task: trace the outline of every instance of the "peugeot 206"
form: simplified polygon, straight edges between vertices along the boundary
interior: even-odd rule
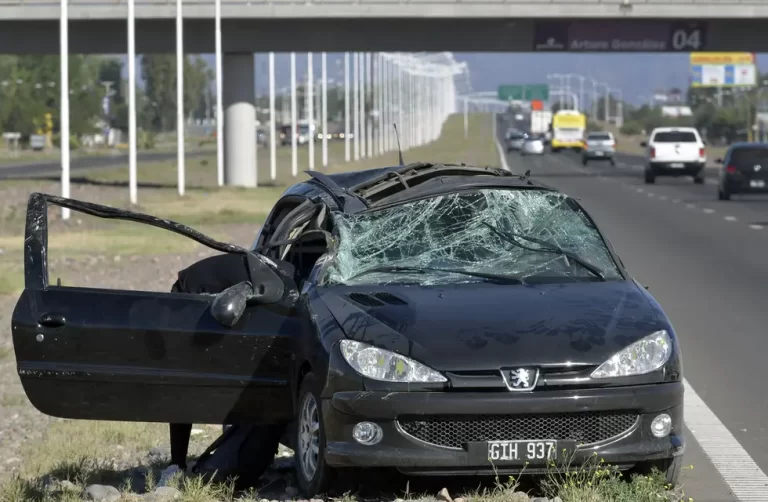
[[[307,497],[326,490],[337,472],[350,467],[391,467],[411,475],[495,474],[544,471],[550,462],[570,459],[570,465],[595,455],[624,470],[660,469],[672,484],[678,480],[684,450],[681,353],[673,327],[658,303],[629,273],[592,218],[575,199],[530,179],[496,168],[446,164],[418,163],[328,176],[317,172],[283,192],[249,248],[218,242],[178,223],[109,207],[42,194],[30,196],[25,241],[25,287],[13,315],[13,336],[20,378],[32,404],[46,414],[64,418],[182,423],[261,424],[268,428],[258,452],[269,463],[280,441],[296,450],[296,478]],[[178,232],[227,255],[241,255],[244,280],[215,295],[76,288],[48,282],[46,209],[51,203],[100,217],[130,220]]]

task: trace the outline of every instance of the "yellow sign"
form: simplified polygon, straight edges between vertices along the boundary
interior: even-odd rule
[[[744,52],[692,52],[690,55],[690,65],[734,65],[755,64],[755,57],[754,53]]]

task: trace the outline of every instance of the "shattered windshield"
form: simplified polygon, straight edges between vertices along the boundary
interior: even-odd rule
[[[332,214],[339,238],[337,252],[327,271],[327,282],[338,284],[364,284],[403,283],[424,285],[487,281],[492,276],[509,279],[519,279],[528,283],[621,279],[621,274],[597,230],[582,211],[566,196],[541,190],[485,189],[475,191],[446,194],[356,215]]]

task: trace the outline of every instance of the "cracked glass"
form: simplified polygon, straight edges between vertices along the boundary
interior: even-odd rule
[[[600,234],[581,209],[565,195],[541,190],[484,189],[470,192],[457,192],[414,201],[383,209],[352,215],[337,213],[332,214],[339,240],[335,255],[327,270],[327,282],[333,284],[375,284],[398,283],[427,285],[486,281],[490,278],[467,275],[473,273],[521,279],[527,283],[542,282],[567,282],[599,279],[592,271],[561,254],[543,251],[553,245],[579,258],[601,272],[606,279],[622,279],[621,274]],[[537,243],[519,237],[528,237],[545,242]],[[436,269],[451,269],[447,273]]]

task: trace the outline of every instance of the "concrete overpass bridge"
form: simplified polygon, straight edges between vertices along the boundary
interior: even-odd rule
[[[308,51],[474,51],[595,50],[595,44],[562,44],[560,39],[569,28],[564,28],[556,21],[591,22],[589,27],[570,28],[579,32],[603,33],[603,38],[631,32],[654,39],[664,39],[665,47],[630,45],[618,49],[677,51],[768,51],[768,36],[764,35],[768,9],[768,0],[222,0],[223,48],[225,52]],[[0,0],[0,50],[5,53],[57,53],[59,0]],[[126,53],[127,0],[70,0],[68,9],[71,22],[70,51],[76,53]],[[175,48],[175,30],[176,2],[172,0],[138,0],[135,5],[137,53],[173,52]],[[191,53],[213,53],[215,44],[213,0],[183,0],[185,50]],[[547,41],[553,38],[555,44],[548,46]]]

